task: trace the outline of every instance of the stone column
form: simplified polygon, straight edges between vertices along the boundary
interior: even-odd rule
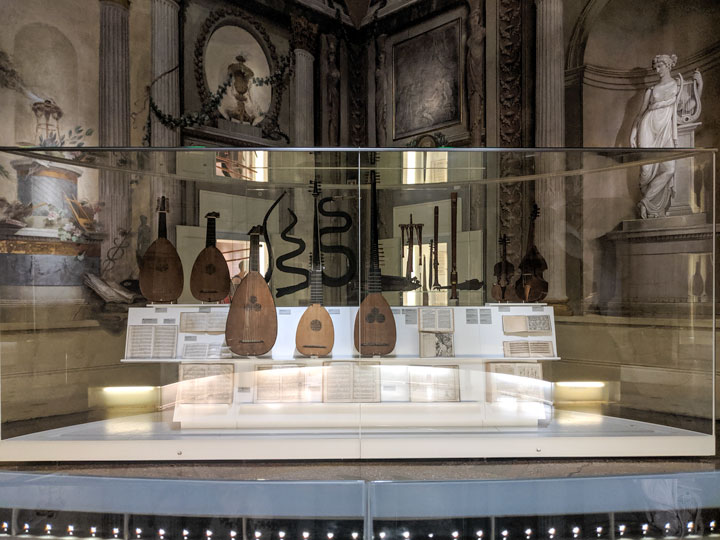
[[[314,147],[314,111],[313,107],[314,95],[314,58],[313,53],[316,47],[317,35],[317,25],[311,23],[303,17],[293,17],[291,21],[292,25],[292,45],[295,56],[295,71],[293,85],[295,105],[294,103],[294,121],[293,144],[298,147]]]
[[[130,146],[129,27],[129,0],[100,0],[99,89],[99,144],[104,147]],[[119,282],[132,276],[135,270],[135,255],[130,241],[131,221],[131,193],[129,179],[123,172],[99,171],[99,199],[106,204],[99,215],[106,236],[101,246],[101,274],[103,278]]]
[[[162,112],[176,117],[180,115],[179,54],[179,5],[177,0],[151,0],[151,74],[153,83],[151,92],[154,101]],[[150,194],[151,211],[155,211],[157,198],[163,195],[169,199],[170,204],[167,219],[168,238],[175,244],[175,227],[182,222],[182,186],[180,180],[157,177],[151,179]],[[156,147],[176,147],[180,145],[180,130],[167,128],[153,115],[151,130],[151,146]],[[173,153],[163,152],[154,154],[154,166],[157,171],[175,173],[175,157]],[[152,219],[155,233],[157,229],[157,219]]]
[[[563,0],[536,0],[537,7],[536,38],[536,122],[535,143],[536,147],[564,147],[564,64],[563,37]],[[536,224],[536,244],[548,263],[548,270],[544,277],[549,282],[548,303],[558,304],[556,312],[567,311],[566,276],[566,238],[565,181],[563,177],[551,177],[535,182],[535,198],[541,212]],[[562,152],[538,155],[537,172],[548,172],[564,168],[565,158]]]

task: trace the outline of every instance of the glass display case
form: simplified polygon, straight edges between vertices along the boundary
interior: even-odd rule
[[[715,452],[714,417],[714,151],[695,149],[651,150],[577,150],[161,149],[4,148],[0,153],[0,346],[0,460],[432,458],[436,457],[709,455]]]

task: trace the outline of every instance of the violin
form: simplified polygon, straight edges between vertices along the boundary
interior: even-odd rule
[[[494,275],[496,278],[496,282],[493,286],[491,292],[492,297],[498,302],[518,302],[519,300],[514,289],[510,286],[512,278],[515,272],[515,266],[507,260],[507,245],[509,240],[506,234],[502,234],[504,235],[499,239],[499,243],[502,247],[502,257],[501,261],[497,262],[494,267]]]
[[[539,207],[534,203],[531,215],[528,236],[528,243],[525,255],[521,261],[519,267],[521,274],[515,284],[515,292],[521,301],[528,302],[538,302],[543,300],[547,296],[548,290],[548,282],[543,279],[543,272],[548,269],[547,264],[534,242],[535,221],[539,215]]]

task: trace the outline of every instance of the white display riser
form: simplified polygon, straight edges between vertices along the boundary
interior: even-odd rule
[[[382,363],[437,363],[441,362],[452,363],[461,360],[480,360],[531,361],[540,359],[523,357],[509,358],[503,355],[503,341],[526,341],[536,339],[552,342],[553,350],[557,356],[556,333],[552,307],[544,304],[490,304],[480,307],[453,307],[455,328],[454,337],[455,358],[419,358],[418,307],[394,307],[397,335],[396,347],[392,354],[382,357]],[[278,307],[278,334],[276,343],[268,355],[250,359],[259,363],[268,361],[289,362],[305,361],[310,360],[296,352],[295,335],[298,323],[306,307]],[[128,325],[179,325],[181,312],[215,311],[228,312],[228,304],[158,304],[142,308],[129,308]],[[354,347],[352,337],[357,306],[330,307],[328,310],[333,321],[335,338],[332,354],[322,360],[348,360],[361,358]],[[224,333],[196,333],[178,332],[176,355],[168,358],[124,358],[122,362],[227,362],[241,359],[241,357],[211,358],[183,358],[183,348],[186,343],[216,345],[223,345]],[[545,314],[550,316],[552,327],[552,335],[535,338],[503,334],[502,317],[504,315],[534,315]],[[545,360],[557,360],[558,356],[541,358]]]
[[[528,427],[537,428],[539,420],[548,419],[548,407],[538,402],[496,403],[468,402],[384,403],[252,403],[225,405],[178,405],[175,409],[174,421],[180,424],[181,429],[272,430],[276,433],[286,430],[310,430],[314,433],[332,434],[336,430],[347,432],[380,432],[389,428],[393,433],[416,429],[430,429],[445,430],[496,427]]]

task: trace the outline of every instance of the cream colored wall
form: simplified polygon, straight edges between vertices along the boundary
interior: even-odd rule
[[[87,411],[88,405],[88,388],[107,385],[153,385],[159,382],[159,368],[155,366],[129,366],[120,364],[124,349],[124,320],[121,312],[108,315],[99,305],[97,297],[88,290],[90,308],[78,303],[69,305],[58,302],[39,305],[17,305],[0,298],[0,359],[2,410],[2,422]],[[52,98],[65,113],[60,126],[66,130],[77,125],[94,129],[94,134],[85,140],[85,146],[97,146],[99,142],[99,76],[100,0],[1,0],[0,7],[3,30],[0,34],[0,49],[8,54],[31,92],[42,98]],[[130,107],[134,117],[131,122],[131,145],[141,146],[147,114],[146,89],[150,79],[150,0],[133,0],[130,9]],[[0,87],[0,145],[10,146],[35,140],[35,120],[31,111],[31,100],[12,90]],[[17,180],[10,162],[18,157],[0,153],[0,163],[11,174],[9,179],[0,176],[0,195],[12,200],[17,199]],[[93,202],[98,200],[97,171],[84,167],[79,183],[78,196]],[[133,226],[137,227],[139,215],[133,217]],[[151,212],[140,211],[152,218]]]

